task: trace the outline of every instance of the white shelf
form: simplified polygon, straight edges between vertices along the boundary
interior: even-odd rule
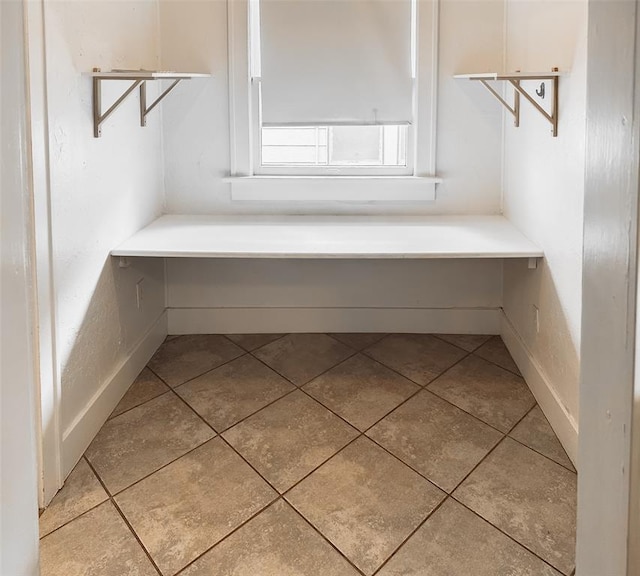
[[[558,71],[554,71],[550,72],[520,72],[506,73],[490,72],[482,73],[460,74],[454,75],[454,78],[460,79],[481,80],[507,80],[511,79],[520,80],[530,80],[549,79],[561,76],[562,73]]]
[[[529,240],[502,216],[358,217],[334,216],[201,216],[168,215],[161,217],[137,233],[111,252],[112,256],[127,257],[238,258],[385,259],[506,258],[538,258],[543,256],[542,250]]]
[[[119,80],[149,80],[172,79],[185,79],[210,77],[211,74],[164,71],[136,70],[119,70],[117,71],[96,71],[88,73],[88,75],[95,78]]]

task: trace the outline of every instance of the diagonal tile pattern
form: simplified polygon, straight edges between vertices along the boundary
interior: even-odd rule
[[[331,337],[323,334],[291,334],[255,350],[254,355],[295,384],[301,386],[348,357],[354,353],[352,349]]]
[[[216,438],[151,476],[118,495],[115,501],[164,575],[174,574],[273,500],[278,495],[241,458],[220,439]]]
[[[224,433],[223,437],[277,489],[281,492],[285,491],[306,475],[333,455],[358,435],[357,431],[303,392],[295,391]]]
[[[431,512],[446,495],[368,439],[362,437],[350,445],[294,488],[286,496],[287,500],[314,525],[365,574],[371,575]]]
[[[535,404],[535,400],[523,379],[504,369],[476,356],[469,356],[431,384],[427,389],[503,432],[508,432]]]
[[[481,576],[571,576],[574,570],[576,473],[499,337],[467,335],[353,334],[197,335],[168,338],[120,402],[41,519],[42,575],[133,576],[316,576],[446,576],[466,574]]]
[[[394,334],[387,337],[365,350],[365,353],[420,385],[427,385],[439,375],[462,359],[467,353],[459,348],[430,335],[418,334]]]
[[[419,391],[420,387],[377,362],[360,354],[349,359],[304,386],[305,391],[338,415],[360,430],[364,431],[409,397]]]
[[[503,437],[501,433],[431,393],[427,390],[423,390],[368,431],[367,435],[445,491],[451,492]]]

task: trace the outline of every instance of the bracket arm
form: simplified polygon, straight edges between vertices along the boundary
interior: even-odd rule
[[[513,79],[508,79],[516,91],[527,99],[534,107],[552,126],[552,135],[556,138],[558,127],[558,116],[557,112],[558,104],[558,78],[557,76],[547,79],[553,81],[553,88],[554,94],[551,114],[548,114],[531,96],[526,90],[521,87],[520,82]]]
[[[124,101],[143,81],[141,80],[136,80],[114,103],[103,115],[101,112],[101,85],[102,79],[99,77],[94,77],[93,82],[93,108],[94,130],[94,137],[99,138],[101,135],[101,125]]]
[[[150,106],[147,106],[146,101],[146,82],[143,82],[140,86],[140,116],[141,126],[146,126],[146,117],[170,92],[184,79],[180,78],[174,80],[172,84],[157,97]]]

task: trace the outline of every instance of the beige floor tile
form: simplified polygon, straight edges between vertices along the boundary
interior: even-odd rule
[[[353,350],[325,334],[290,334],[255,351],[254,355],[295,384],[301,386],[353,354]]]
[[[519,375],[521,374],[518,368],[505,345],[500,336],[494,336],[478,349],[474,352],[479,356],[496,364]]]
[[[174,574],[244,522],[278,496],[249,466],[220,439],[216,438],[176,461],[117,496],[116,501],[156,563],[165,575]]]
[[[224,430],[296,388],[295,386],[259,361],[249,355],[245,355],[176,388],[176,392],[186,401],[210,424],[218,431]]]
[[[387,337],[367,349],[366,354],[409,378],[420,385],[426,385],[465,356],[466,352],[431,335],[417,334],[394,334]]]
[[[359,573],[286,503],[279,500],[250,521],[227,539],[207,553],[181,574],[181,576],[358,576]]]
[[[477,468],[454,493],[455,497],[497,527],[511,536],[565,574],[570,574],[574,566],[576,515],[576,474],[507,437]]]
[[[366,434],[447,492],[451,492],[463,479],[500,440],[503,436],[499,432],[427,391],[423,390],[385,418],[370,430]]]
[[[108,499],[107,494],[86,461],[82,458],[65,481],[63,488],[59,491],[39,518],[39,525],[40,537],[44,536],[83,513]]]
[[[509,435],[513,438],[546,456],[573,471],[576,471],[572,463],[539,406],[535,406],[529,414],[513,429]]]
[[[364,431],[410,396],[420,389],[420,387],[368,357],[358,354],[335,367],[304,386],[305,391],[360,430]]]
[[[114,417],[128,410],[152,399],[170,390],[152,371],[145,367],[122,398],[112,413],[110,418]]]
[[[472,352],[488,341],[492,337],[488,335],[460,334],[438,334],[437,337],[457,346],[469,352]]]
[[[42,539],[40,543],[40,560],[41,576],[157,576],[157,572],[140,546],[111,502],[106,502]]]
[[[222,436],[269,481],[281,492],[285,491],[307,474],[337,452],[358,435],[357,431],[301,391],[296,391],[279,400],[225,432]]]
[[[147,365],[169,385],[174,387],[223,364],[243,354],[243,350],[222,335],[186,335],[165,341]]]
[[[508,371],[478,357],[469,356],[431,384],[428,389],[438,395],[489,424],[506,433],[535,405],[535,401],[523,379]]]
[[[428,519],[378,574],[378,576],[561,576],[558,572],[476,515],[453,500],[449,499]]]
[[[211,438],[216,434],[174,394],[169,392],[106,422],[87,450],[85,455],[112,494],[118,492]]]
[[[286,498],[297,509],[361,570],[368,575],[372,574],[428,515],[444,497],[444,493],[369,440],[361,437],[317,470],[288,493]]]
[[[356,350],[361,350],[381,340],[387,334],[377,333],[331,333],[330,335],[350,347]]]
[[[246,350],[250,352],[256,349],[274,341],[285,335],[283,334],[232,334],[226,336],[232,341]]]

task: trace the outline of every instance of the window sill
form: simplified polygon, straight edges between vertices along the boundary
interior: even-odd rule
[[[228,177],[223,180],[231,184],[231,197],[233,201],[286,202],[332,201],[354,203],[399,202],[430,202],[435,200],[435,186],[443,180],[435,177],[397,176],[251,176],[247,177]]]

